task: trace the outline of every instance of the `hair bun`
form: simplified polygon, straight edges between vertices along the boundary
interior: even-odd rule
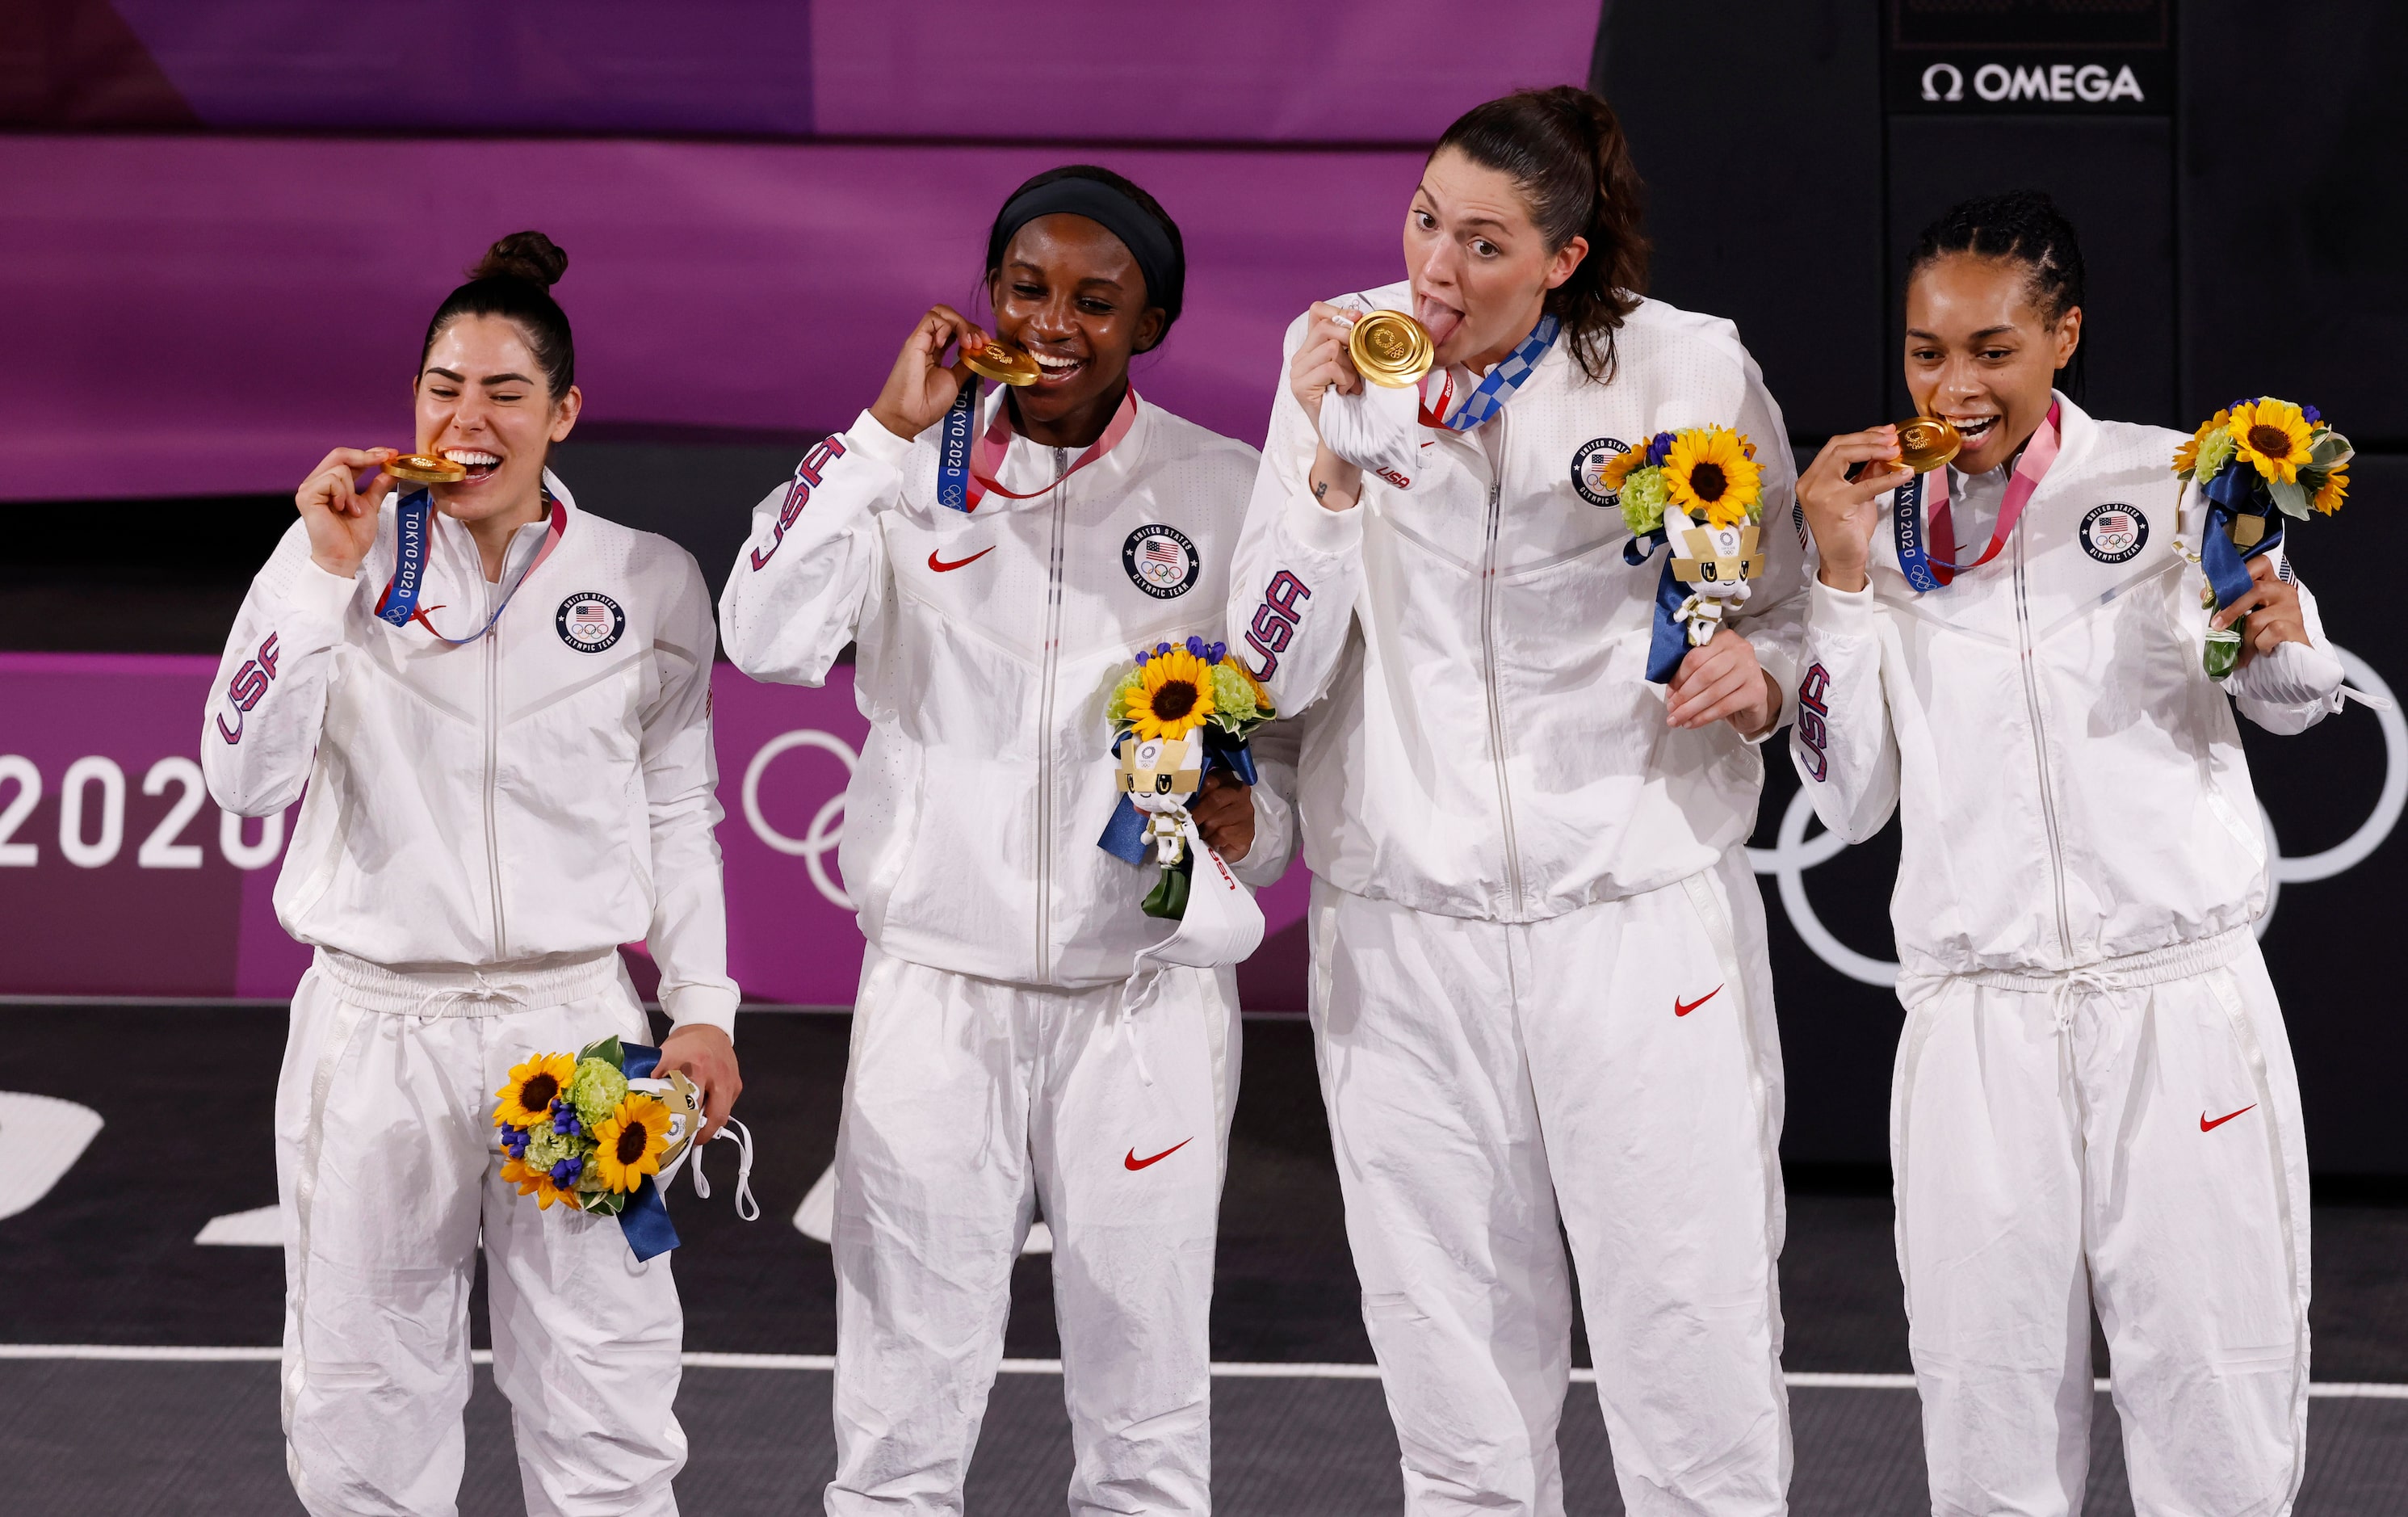
[[[559,280],[568,265],[567,254],[542,232],[531,230],[511,234],[497,240],[469,272],[469,279],[516,278],[547,289]]]

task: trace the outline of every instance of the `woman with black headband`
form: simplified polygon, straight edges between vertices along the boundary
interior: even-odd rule
[[[1237,1004],[1230,970],[1165,969],[1132,994],[1137,956],[1164,938],[1166,925],[1140,909],[1154,873],[1098,845],[1118,803],[1106,692],[1136,650],[1219,640],[1226,569],[1254,475],[1255,453],[1141,401],[1129,382],[1130,358],[1157,346],[1181,311],[1184,258],[1177,226],[1142,189],[1102,168],[1070,166],[1039,176],[1014,193],[992,226],[984,269],[999,342],[944,305],[920,319],[871,409],[805,455],[792,483],[766,498],[721,601],[730,657],[756,679],[818,685],[848,643],[858,644],[854,688],[872,727],[849,792],[841,865],[867,941],[837,1154],[838,1467],[829,1512],[957,1511],[1010,1309],[1011,1270],[1039,1203],[1054,1237],[1056,1307],[1076,1454],[1070,1510],[1196,1513],[1209,1510],[1209,1308],[1220,1182],[1237,1067]],[[1257,790],[1215,773],[1194,809],[1204,841],[1252,884],[1278,877],[1293,834],[1267,756]],[[954,345],[990,370],[1026,363],[1032,382],[984,397],[969,361],[941,362]]]

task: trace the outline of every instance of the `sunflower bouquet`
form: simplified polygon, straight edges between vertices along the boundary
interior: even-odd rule
[[[1767,560],[1759,541],[1764,492],[1754,443],[1743,435],[1718,425],[1656,433],[1642,446],[1619,454],[1603,469],[1602,481],[1634,536],[1625,554],[1627,563],[1641,565],[1659,544],[1672,546],[1657,593],[1656,636],[1650,655],[1648,678],[1657,684],[1670,681],[1687,647],[1703,646],[1721,627],[1727,613],[1744,604]]]
[[[1247,739],[1276,715],[1268,693],[1240,662],[1227,657],[1226,645],[1190,635],[1182,646],[1164,643],[1137,654],[1132,666],[1115,674],[1106,701],[1121,799],[1098,845],[1135,865],[1152,856],[1163,872],[1141,905],[1146,914],[1175,920],[1183,917],[1194,864],[1187,840],[1197,834],[1187,806],[1213,768],[1226,769],[1240,782],[1252,786],[1256,777]]]
[[[2317,410],[2270,397],[2241,399],[2217,412],[2177,449],[2172,467],[2176,475],[2197,486],[2205,505],[2199,558],[2209,584],[2202,603],[2219,611],[2247,593],[2251,582],[2246,561],[2280,542],[2286,517],[2307,520],[2311,510],[2329,516],[2344,504],[2354,451],[2348,440],[2325,422]],[[2209,630],[2203,660],[2208,672],[2220,679],[2237,666],[2246,617],[2230,628]]]

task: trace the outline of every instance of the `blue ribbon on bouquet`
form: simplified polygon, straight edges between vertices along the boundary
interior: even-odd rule
[[[639,1263],[675,1250],[681,1243],[657,1183],[657,1176],[646,1175],[618,1215],[624,1235]],[[660,1062],[659,1047],[622,1043],[622,1073],[630,1080],[650,1076]]]
[[[1667,685],[1676,672],[1688,649],[1687,632],[1676,616],[1689,596],[1673,575],[1671,559],[1668,556],[1656,586],[1653,625],[1646,676],[1649,682]],[[1633,538],[1623,549],[1627,564],[1643,567],[1656,549],[1668,543],[1668,531],[1661,527]]]
[[[1098,847],[1134,866],[1145,863],[1151,851],[1144,835],[1148,819],[1123,792],[1098,841]],[[1227,769],[1240,783],[1251,787],[1258,783],[1255,766],[1248,744],[1209,727],[1204,730],[1204,758],[1199,781],[1217,769]],[[1122,744],[1131,736],[1125,732],[1116,738],[1111,750],[1116,759]]]
[[[2232,458],[2201,490],[2208,503],[2207,520],[2201,533],[2201,567],[2216,597],[2218,610],[2228,607],[2249,591],[2252,582],[2246,560],[2264,553],[2281,542],[2285,516],[2272,507],[2255,469]],[[2231,527],[2243,514],[2260,515],[2265,521],[2264,536],[2244,551],[2232,539]]]

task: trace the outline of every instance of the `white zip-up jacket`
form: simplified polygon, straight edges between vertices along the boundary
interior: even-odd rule
[[[1892,911],[1903,975],[1911,978],[1993,971],[2059,972],[2207,938],[2254,923],[2267,903],[2267,844],[2232,706],[2272,731],[2300,731],[2340,705],[2340,691],[2287,702],[2252,695],[2266,659],[2235,672],[2222,687],[2202,670],[2204,578],[2183,554],[2199,543],[2198,500],[2169,468],[2183,435],[2164,428],[2095,420],[2060,396],[2060,448],[1998,558],[1919,597],[1900,572],[1885,495],[1866,589],[1851,594],[1813,584],[1791,752],[1824,825],[1858,843],[1900,811],[1903,842]],[[2328,648],[2312,595],[2300,591],[2313,643]]]
[[[1719,423],[1754,441],[1766,491],[1761,541],[1770,561],[1736,622],[1780,688],[1791,689],[1803,614],[1801,544],[1793,514],[1794,472],[1781,414],[1730,323],[1644,300],[1617,333],[1618,366],[1607,383],[1587,380],[1560,340],[1498,414],[1468,433],[1423,427],[1420,472],[1404,490],[1367,472],[1356,506],[1331,513],[1312,498],[1308,478],[1317,441],[1309,417],[1283,382],[1235,574],[1231,638],[1288,715],[1318,703],[1299,763],[1297,800],[1311,869],[1340,889],[1435,914],[1502,921],[1533,921],[1657,888],[1704,870],[1751,832],[1762,780],[1761,752],[1722,721],[1699,731],[1670,729],[1663,688],[1645,679],[1664,548],[1638,568],[1623,559],[1629,528],[1579,474],[1598,451],[1641,446],[1657,431]],[[1348,299],[1402,310],[1411,290],[1402,282]],[[1285,340],[1291,360],[1306,328],[1299,317]],[[1468,394],[1476,377],[1457,371],[1455,394]]]
[[[280,920],[295,939],[404,971],[549,967],[643,940],[661,971],[660,998],[672,1021],[731,1028],[739,992],[728,976],[709,691],[714,640],[708,588],[692,556],[671,542],[577,511],[566,488],[546,472],[560,520],[556,543],[525,577],[491,634],[454,647],[434,636],[473,633],[553,530],[549,520],[520,528],[498,585],[485,582],[476,543],[460,523],[434,512],[419,618],[397,629],[373,614],[394,568],[395,491],[384,503],[379,539],[356,577],[340,579],[312,562],[305,527],[296,521],[253,582],[231,635],[203,723],[203,766],[212,796],[228,811],[252,817],[279,813],[307,792],[274,895]]]
[[[1024,500],[990,492],[967,514],[936,503],[940,424],[907,441],[867,413],[806,454],[792,483],[766,497],[720,601],[730,658],[757,680],[816,686],[848,643],[856,642],[855,695],[871,729],[848,793],[839,864],[865,935],[883,952],[934,968],[1015,983],[1078,989],[1128,978],[1138,951],[1161,941],[1171,925],[1140,911],[1157,866],[1129,864],[1096,846],[1118,800],[1107,706],[1109,686],[1140,648],[1221,635],[1228,564],[1257,462],[1254,451],[1140,400],[1129,431],[1103,455],[1074,470],[1077,455],[1011,434],[995,479]],[[1274,727],[1257,744],[1256,838],[1234,872],[1250,886],[1276,881],[1293,853],[1293,829]],[[982,434],[1004,398],[985,396],[975,430]]]

